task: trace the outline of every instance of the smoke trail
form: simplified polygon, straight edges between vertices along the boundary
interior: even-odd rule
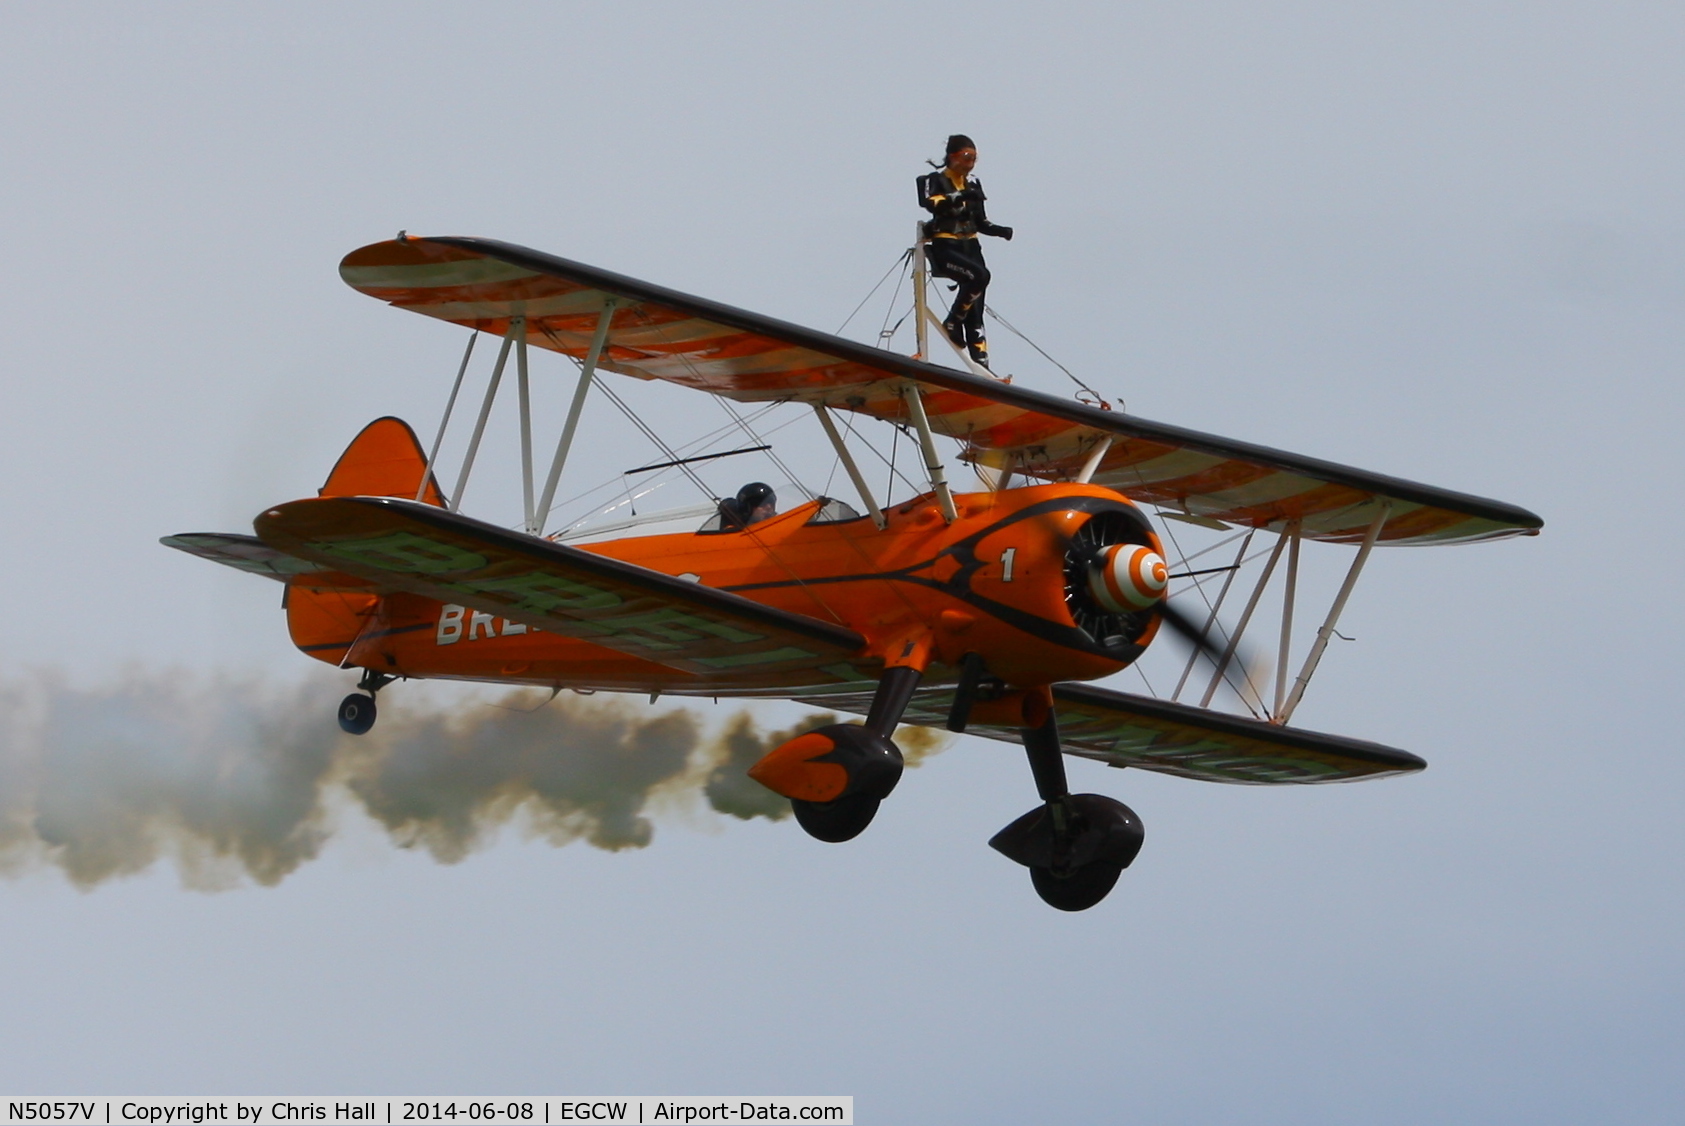
[[[331,712],[344,683],[319,677],[289,685],[132,672],[112,687],[85,691],[46,675],[0,684],[0,872],[53,864],[81,888],[172,860],[188,886],[211,891],[248,879],[270,886],[318,854],[333,834],[335,813],[347,805],[370,816],[401,846],[423,848],[442,862],[457,862],[511,824],[559,845],[581,839],[603,849],[642,848],[653,839],[652,805],[672,800],[743,819],[788,817],[789,803],[749,780],[743,772],[769,748],[836,717],[813,714],[789,730],[761,734],[747,711],[735,714],[710,738],[696,713],[647,707],[622,697],[580,698],[517,690],[490,706],[482,701],[430,708],[419,692],[383,694],[381,722],[360,739],[341,734]],[[905,727],[896,735],[911,767],[944,745],[942,734]]]

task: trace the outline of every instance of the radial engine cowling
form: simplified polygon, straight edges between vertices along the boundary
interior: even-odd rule
[[[1150,547],[1133,544],[1114,544],[1103,549],[1090,563],[1087,579],[1088,591],[1099,605],[1113,614],[1128,614],[1148,609],[1163,599],[1168,585],[1168,568],[1163,558]]]
[[[1098,648],[1117,659],[1131,661],[1156,629],[1160,616],[1157,611],[1167,593],[1168,575],[1159,544],[1146,521],[1135,508],[1100,511],[1074,531],[1065,552],[1065,601],[1074,624],[1091,638]]]

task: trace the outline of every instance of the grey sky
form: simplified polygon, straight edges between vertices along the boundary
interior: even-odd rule
[[[87,692],[128,675],[203,687],[215,673],[295,686],[314,665],[288,645],[274,587],[158,548],[167,532],[242,529],[264,504],[311,493],[357,428],[380,413],[433,425],[462,343],[460,331],[380,307],[337,281],[340,256],[399,230],[493,236],[831,330],[908,244],[915,177],[955,129],[977,138],[993,217],[1018,229],[1012,244],[989,243],[994,305],[1072,368],[1141,414],[1530,506],[1548,522],[1542,538],[1460,549],[1378,552],[1298,720],[1417,751],[1431,764],[1420,777],[1355,786],[1274,790],[1210,786],[1074,764],[1073,784],[1126,799],[1149,829],[1142,856],[1103,906],[1074,918],[1048,910],[985,840],[1035,801],[1021,753],[964,739],[908,777],[870,831],[847,847],[819,846],[790,823],[730,823],[696,810],[659,819],[649,848],[613,853],[506,837],[455,866],[403,849],[348,811],[328,851],[274,887],[192,893],[167,864],[83,894],[46,868],[0,883],[0,1088],[21,1093],[497,1092],[854,1093],[860,1121],[1677,1122],[1682,1110],[1681,746],[1671,707],[1682,662],[1675,517],[1685,324],[1685,13],[1676,4],[705,5],[10,6],[0,13],[0,193],[7,409],[0,413],[7,691],[43,666]],[[607,475],[646,455],[598,404],[584,463]],[[716,409],[671,390],[630,388],[658,424],[678,431]],[[1062,376],[997,331],[999,362],[1030,386],[1063,393]],[[494,455],[471,506],[513,519],[507,457]],[[382,708],[448,698],[406,684]],[[348,686],[325,678],[322,715]]]

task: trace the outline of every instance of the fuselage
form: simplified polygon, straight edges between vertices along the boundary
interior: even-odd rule
[[[632,537],[578,545],[583,550],[731,592],[778,609],[845,626],[867,639],[862,657],[885,664],[916,663],[930,680],[948,679],[967,652],[982,654],[991,675],[1016,688],[1103,677],[1123,668],[1140,654],[1157,629],[1156,615],[1120,623],[1108,638],[1072,606],[1084,598],[1081,581],[1073,582],[1073,538],[1096,519],[1137,543],[1159,547],[1144,517],[1122,495],[1094,485],[1055,484],[955,496],[958,519],[948,524],[929,494],[887,510],[882,530],[869,518],[834,519],[838,509],[813,500],[742,530],[713,530]],[[301,575],[288,593],[289,624],[295,644],[314,657],[338,665],[361,665],[394,675],[675,694],[758,695],[754,684],[700,683],[690,674],[606,647],[415,595],[315,588]],[[785,686],[770,695],[791,695]]]

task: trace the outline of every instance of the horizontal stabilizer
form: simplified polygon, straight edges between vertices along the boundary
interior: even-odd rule
[[[1198,780],[1239,784],[1304,784],[1351,781],[1421,771],[1427,763],[1413,754],[1371,742],[1273,724],[1231,714],[1074,683],[1064,683],[1052,689],[1062,745],[1066,753],[1120,767],[1131,767]],[[949,712],[952,689],[934,688],[918,693],[903,722],[942,728]],[[804,703],[864,714],[870,706],[870,694],[859,693],[845,696],[811,696]],[[973,723],[967,733],[1014,743],[1022,741],[1017,728]]]
[[[254,523],[263,541],[281,551],[366,580],[383,590],[406,592],[491,613],[534,628],[585,641],[684,671],[697,678],[682,690],[701,694],[717,686],[720,694],[841,683],[867,676],[850,663],[865,644],[853,631],[642,567],[505,529],[424,503],[379,497],[324,497],[290,502],[262,514]]]
[[[315,573],[326,569],[317,564],[285,554],[252,536],[226,533],[199,533],[161,537],[160,544],[249,573],[262,575],[284,582],[293,575]]]

